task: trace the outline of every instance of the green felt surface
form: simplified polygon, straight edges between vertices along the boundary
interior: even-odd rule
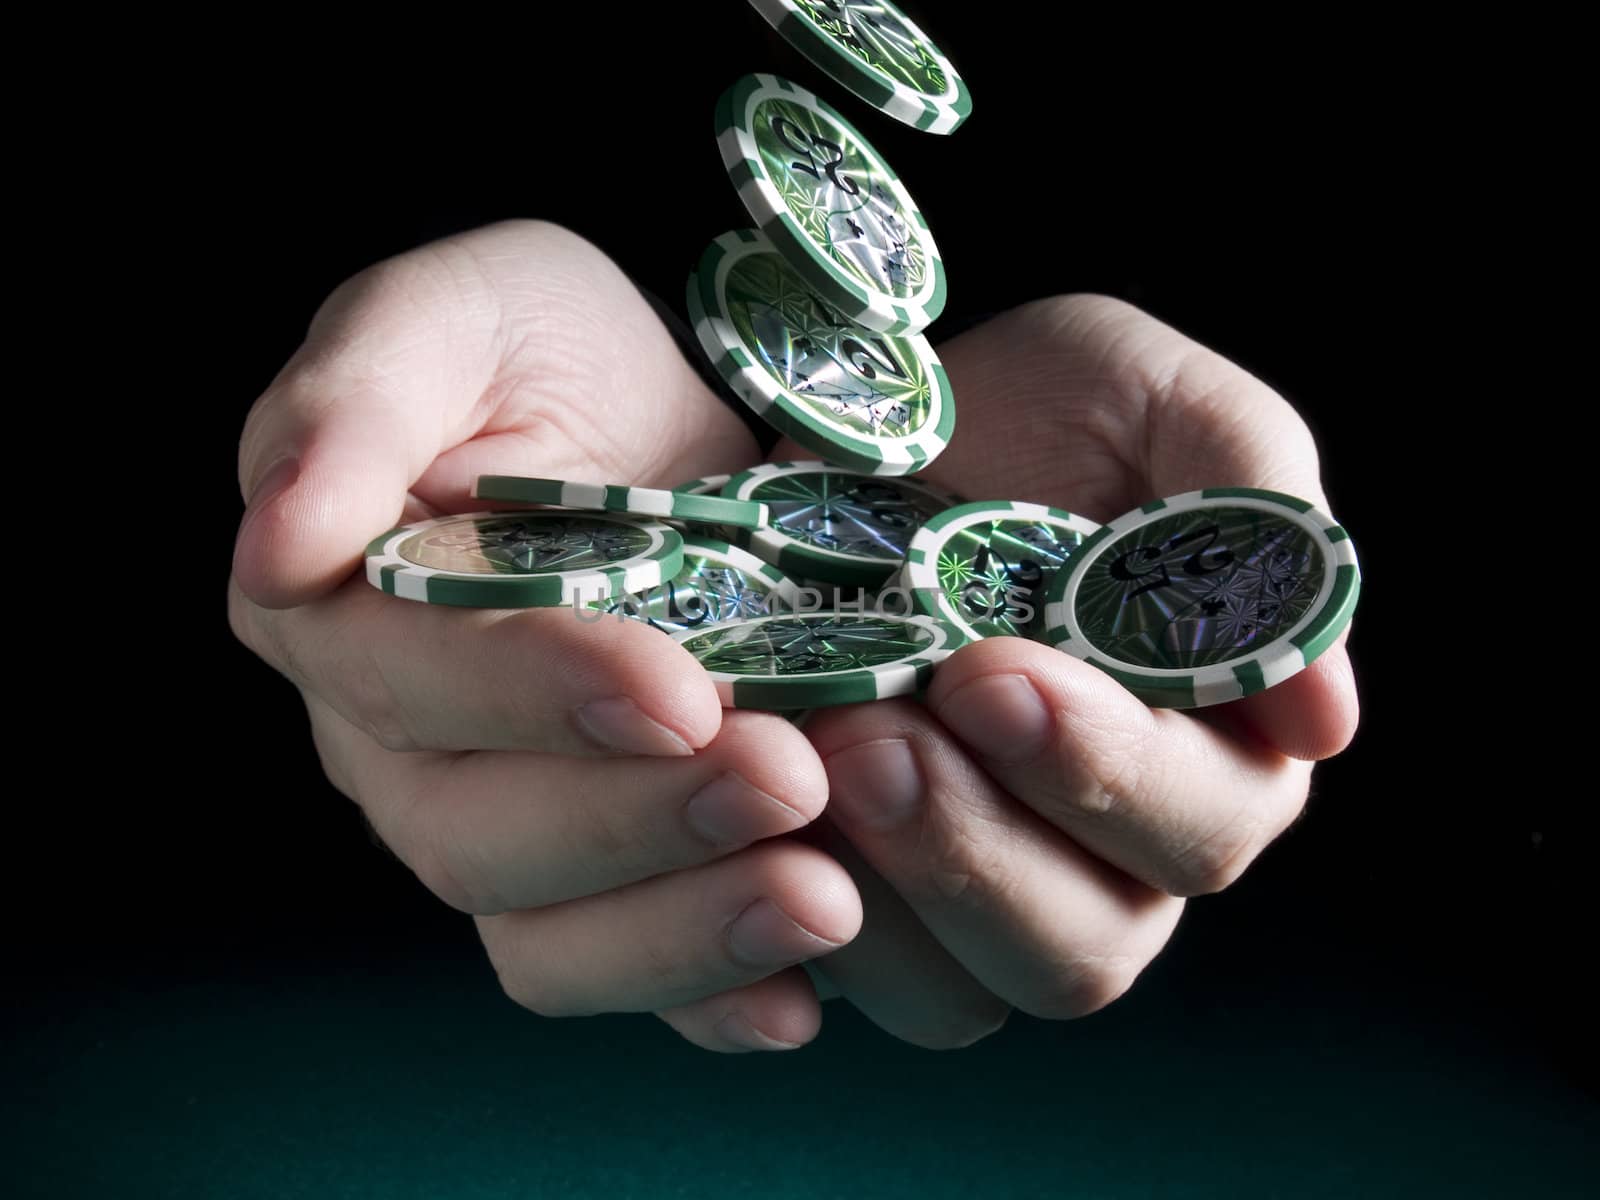
[[[31,1015],[6,1052],[17,1068],[5,1102],[11,1196],[421,1198],[869,1197],[890,1200],[950,1197],[1577,1196],[1593,1168],[1597,1109],[1509,1024],[1461,1009],[1448,995],[1347,980],[1334,962],[1323,975],[1290,976],[1271,992],[1239,983],[1202,987],[1192,974],[1155,968],[1126,1000],[1084,1021],[1051,1024],[1016,1015],[1002,1032],[966,1051],[931,1053],[889,1039],[842,1001],[830,1001],[819,1041],[787,1055],[714,1056],[691,1047],[648,1015],[548,1021],[519,1010],[499,993],[487,965],[464,955],[427,961],[369,958],[357,967],[262,961],[200,981],[60,993]]]

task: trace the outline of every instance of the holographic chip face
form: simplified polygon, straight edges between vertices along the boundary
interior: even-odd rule
[[[1149,523],[1102,551],[1078,587],[1073,609],[1085,638],[1114,660],[1143,667],[1189,669],[1229,662],[1297,625],[1316,600],[1325,572],[1322,551],[1309,531],[1258,508],[1215,507],[1206,510],[1175,514]]]
[[[532,574],[598,568],[645,552],[653,542],[648,531],[602,518],[539,513],[481,517],[446,524],[419,532],[399,544],[396,553],[417,566],[459,574]]]

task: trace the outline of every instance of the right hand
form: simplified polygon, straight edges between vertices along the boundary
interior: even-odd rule
[[[847,943],[861,927],[861,900],[847,872],[823,851],[782,835],[812,822],[827,802],[827,776],[806,737],[777,715],[721,710],[711,680],[679,645],[639,622],[580,622],[569,609],[469,610],[402,601],[374,590],[359,571],[367,541],[401,522],[482,507],[469,498],[477,474],[502,473],[669,487],[700,475],[745,469],[761,457],[742,421],[700,381],[644,299],[606,257],[575,234],[547,224],[518,221],[447,239],[365,270],[335,291],[315,317],[305,343],[251,410],[241,441],[238,478],[246,501],[230,586],[230,619],[237,636],[301,690],[327,777],[361,806],[379,835],[435,894],[474,916],[505,991],[542,1016],[654,1010],[698,1046],[727,1051],[801,1044],[815,1035],[822,1016],[803,962]]]

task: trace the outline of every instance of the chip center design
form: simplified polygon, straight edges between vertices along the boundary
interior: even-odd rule
[[[756,102],[750,122],[763,167],[793,219],[821,251],[848,275],[874,290],[903,298],[917,295],[925,287],[926,255],[921,240],[892,187],[847,131],[814,110],[781,97],[766,97]]]
[[[886,481],[850,478],[849,486],[835,491],[840,477],[825,471],[808,474],[778,476],[756,488],[751,497],[767,503],[774,526],[791,539],[839,553],[886,559],[902,559],[912,536],[924,521],[938,511],[937,502],[903,490]]]
[[[441,571],[471,574],[539,573],[599,568],[647,551],[653,542],[649,532],[639,527],[581,517],[518,514],[496,519],[480,519],[467,528],[455,523],[417,533],[400,544],[396,553],[417,565]]]
[[[1260,509],[1220,507],[1200,512],[1176,514],[1134,530],[1103,548],[1079,589],[1074,612],[1084,636],[1105,653],[1126,662],[1154,668],[1193,669],[1238,658],[1293,630],[1317,600],[1325,569],[1323,553],[1310,532]]]
[[[831,673],[860,670],[900,662],[935,647],[935,634],[924,625],[875,618],[822,615],[783,617],[759,623],[710,630],[685,644],[707,670],[729,674],[760,676]]]
[[[942,95],[949,89],[945,73],[923,43],[896,14],[880,3],[818,2],[814,0],[796,0],[796,8],[822,31],[869,66],[917,91],[930,95]]]

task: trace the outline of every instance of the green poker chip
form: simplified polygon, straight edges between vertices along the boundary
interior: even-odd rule
[[[683,543],[679,533],[661,523],[588,513],[525,512],[521,513],[480,513],[445,517],[401,526],[374,539],[366,549],[367,581],[387,594],[432,604],[500,608],[562,606],[651,588],[677,575],[682,565]]]
[[[592,612],[642,620],[671,634],[724,622],[795,612],[800,606],[800,585],[747,551],[723,541],[692,534],[684,537],[682,567],[673,577],[648,590],[593,600],[586,606]]]
[[[870,589],[879,588],[900,569],[914,533],[926,520],[960,502],[959,498],[918,481],[847,472],[819,461],[767,463],[735,476],[724,488],[724,496],[764,504],[772,517],[765,528],[738,534],[740,544],[793,577]]]
[[[1243,488],[1214,488],[1152,502],[1109,523],[1085,541],[1051,583],[1045,613],[1045,641],[1106,671],[1153,707],[1191,708],[1226,702],[1264,690],[1296,674],[1328,648],[1350,621],[1361,587],[1354,546],[1341,526],[1308,502],[1274,492]]]
[[[728,473],[699,478],[674,487],[671,491],[697,495],[720,495],[721,490],[731,477]]]
[[[716,127],[723,160],[745,206],[788,262],[830,306],[863,326],[888,333],[917,332],[934,320],[945,306],[946,290],[942,261],[923,216],[899,180],[865,139],[836,111],[806,90],[770,75],[749,75],[735,83],[718,101]]]
[[[767,523],[768,514],[760,504],[730,500],[722,497],[623,485],[599,485],[530,477],[487,475],[477,477],[472,496],[483,500],[554,505],[568,508],[615,512],[636,516],[665,518],[754,529]]]
[[[702,346],[736,394],[768,423],[829,462],[868,474],[903,475],[922,469],[947,447],[954,430],[955,408],[949,380],[930,344],[922,335],[887,335],[855,325],[824,302],[765,236],[750,230],[721,235],[704,253],[687,289],[688,312]]]
[[[966,642],[960,632],[933,618],[847,612],[822,612],[758,618],[675,634],[675,638],[711,675],[723,706],[781,711],[849,704],[914,693],[925,687],[938,663]]]
[[[704,522],[679,522],[668,518],[669,523],[687,535],[691,533],[722,542],[737,542],[740,529]],[[693,480],[674,487],[671,491],[690,494],[718,496],[731,476],[727,474],[715,474]]]
[[[844,87],[896,120],[932,133],[947,134],[955,130],[971,112],[972,100],[956,69],[927,36],[894,5],[884,0],[752,0],[755,8],[792,45]]]
[[[1100,528],[1099,524],[1064,510],[1024,502],[988,501],[957,506],[928,519],[911,539],[900,583],[910,591],[915,610],[946,619],[973,640],[996,636],[1035,637],[1043,631],[1045,595],[1049,581],[1085,540]]]

